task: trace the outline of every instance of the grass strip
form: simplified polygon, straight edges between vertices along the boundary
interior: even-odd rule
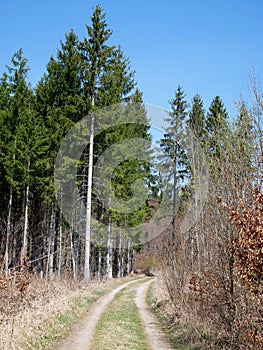
[[[93,350],[112,350],[116,349],[121,350],[148,350],[150,349],[147,343],[146,336],[143,325],[141,320],[134,300],[138,284],[137,283],[122,290],[118,293],[101,318],[97,325],[93,342],[90,349]]]
[[[141,279],[141,276],[135,276],[135,277],[117,280],[113,280],[108,284],[101,283],[101,285],[96,289],[87,291],[86,295],[81,294],[77,296],[71,297],[67,301],[66,305],[62,310],[58,312],[54,309],[55,316],[53,315],[52,319],[44,326],[40,336],[27,338],[22,349],[31,350],[53,350],[55,345],[58,340],[65,338],[70,335],[71,332],[74,325],[81,321],[89,309],[92,303],[96,301],[101,296],[127,281],[132,280]]]

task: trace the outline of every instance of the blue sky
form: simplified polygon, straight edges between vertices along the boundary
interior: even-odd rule
[[[173,96],[178,84],[182,85],[189,102],[195,93],[200,93],[207,108],[215,95],[221,96],[230,114],[235,114],[233,100],[238,99],[241,93],[247,97],[248,76],[251,64],[255,67],[257,76],[263,81],[263,4],[262,0],[232,0],[216,2],[210,0],[190,1],[165,0],[161,1],[135,0],[131,1],[113,0],[90,1],[86,0],[47,0],[43,1],[29,0],[15,0],[11,1],[1,1],[0,6],[1,19],[0,24],[1,33],[0,40],[0,74],[5,70],[5,64],[9,64],[11,57],[15,51],[22,47],[25,55],[29,60],[30,72],[30,80],[34,86],[43,74],[47,63],[51,55],[55,55],[60,42],[72,27],[81,40],[86,34],[85,24],[89,23],[93,8],[99,3],[106,11],[109,28],[113,30],[112,44],[120,44],[126,56],[130,58],[132,67],[136,72],[136,78],[139,88],[144,92],[144,101],[168,109],[169,101]]]

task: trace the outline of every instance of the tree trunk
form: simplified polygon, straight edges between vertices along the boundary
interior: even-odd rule
[[[119,234],[119,238],[117,252],[117,277],[119,278],[123,277],[121,275],[122,266],[121,268],[122,260],[122,235],[120,230]]]
[[[112,234],[111,220],[109,216],[108,230],[107,241],[107,253],[106,260],[107,272],[107,276],[110,280],[112,277],[112,241],[111,232]]]
[[[70,240],[71,252],[72,262],[73,276],[74,281],[76,278],[76,261],[74,245],[73,238],[74,231],[71,228],[70,231]]]
[[[53,276],[54,260],[54,249],[55,231],[55,222],[56,218],[55,211],[55,205],[56,204],[52,203],[52,210],[50,222],[50,234],[49,251],[48,264],[49,276],[50,278]]]
[[[131,273],[134,274],[134,265],[135,255],[135,251],[132,247],[131,260]]]
[[[89,281],[90,277],[90,249],[91,227],[91,208],[92,188],[93,166],[93,159],[94,137],[94,114],[92,113],[90,119],[91,117],[90,129],[89,152],[88,178],[87,194],[86,213],[86,221],[85,244],[85,251],[84,274],[84,279]],[[94,106],[94,97],[92,97],[92,106]]]
[[[61,198],[60,199],[61,202],[60,203],[59,222],[59,249],[58,266],[58,274],[59,278],[61,276],[62,258],[62,236],[63,232],[62,225],[63,221],[62,214],[62,192],[60,195]]]
[[[29,185],[26,186],[25,206],[24,223],[23,242],[21,253],[21,264],[22,266],[25,262],[26,257],[27,253],[27,247],[28,225],[28,220],[29,202]]]
[[[98,279],[100,282],[101,278],[101,273],[102,267],[101,269],[102,265],[102,252],[100,248],[99,247],[98,254],[98,268],[97,273]]]
[[[172,225],[172,262],[174,270],[175,272],[176,270],[176,228],[177,230],[176,223],[176,208],[177,202],[176,204],[177,184],[177,161],[176,148],[174,151],[174,160],[173,179],[173,209],[172,216],[173,214]]]
[[[124,277],[124,253],[122,248],[121,264],[121,277]]]
[[[9,199],[8,208],[7,227],[6,241],[5,254],[5,269],[6,275],[9,275],[9,268],[8,270],[9,262],[9,245],[11,230],[11,217],[12,213],[13,195],[13,190],[11,186],[10,188]]]
[[[130,272],[130,238],[128,238],[127,245],[127,266],[126,264],[127,276]]]
[[[78,234],[78,238],[77,255],[77,274],[80,275],[81,267],[82,248],[82,231],[83,227],[82,222],[83,213],[83,209],[82,200],[80,203],[79,221],[78,226],[78,231],[77,229]],[[84,191],[83,192],[84,194]]]

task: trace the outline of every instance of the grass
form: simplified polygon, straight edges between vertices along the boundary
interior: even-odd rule
[[[72,299],[69,304],[67,309],[64,310],[57,314],[55,318],[51,322],[46,325],[45,330],[41,336],[36,338],[33,338],[29,340],[27,349],[42,350],[52,348],[55,341],[62,338],[68,336],[72,328],[72,325],[80,321],[84,314],[88,309],[90,304],[92,304],[97,298],[98,300],[99,295],[104,294],[104,292],[99,294],[95,291],[90,293],[96,295],[96,296],[85,297],[87,296],[79,296]]]
[[[54,349],[54,345],[57,340],[67,337],[70,333],[73,325],[77,324],[89,310],[89,306],[108,291],[114,288],[123,282],[123,280],[111,280],[108,285],[102,282],[98,285],[96,285],[96,289],[91,290],[88,292],[88,296],[84,295],[77,296],[72,299],[67,310],[63,310],[63,312],[58,314],[56,318],[46,327],[46,332],[42,334],[40,338],[33,339],[30,345],[32,344],[32,346],[28,347],[27,350],[45,350]],[[129,278],[130,281],[133,278]]]
[[[170,343],[174,349],[181,350],[201,350],[201,347],[193,346],[188,343],[189,333],[193,331],[188,327],[184,325],[180,324],[171,324],[167,318],[165,313],[161,307],[154,307],[155,301],[153,294],[153,285],[151,285],[147,292],[147,296],[146,300],[148,305],[153,313],[157,318],[162,329],[167,339]]]
[[[84,315],[87,311],[90,305],[103,294],[121,284],[134,278],[127,278],[119,280],[104,280],[100,282],[92,281],[88,283],[79,283],[68,280],[54,279],[50,281],[41,280],[36,277],[32,277],[27,289],[22,293],[13,288],[6,290],[0,290],[0,350],[46,350],[56,348],[54,344],[60,339],[66,337],[70,332],[72,328]]]
[[[135,304],[136,283],[124,289],[117,294],[105,313],[102,316],[97,325],[93,342],[90,349],[93,350],[112,350],[116,349],[123,350],[149,350],[149,347],[147,343],[143,325],[140,318],[137,308]]]

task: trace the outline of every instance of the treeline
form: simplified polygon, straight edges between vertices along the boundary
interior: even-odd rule
[[[167,158],[173,159],[174,169],[173,175],[176,180],[172,183],[177,192],[187,189],[187,194],[181,202],[177,202],[177,214],[172,223],[157,240],[144,248],[144,253],[138,257],[139,264],[143,265],[143,260],[160,270],[160,276],[169,304],[173,306],[172,323],[176,325],[181,324],[183,331],[179,337],[193,346],[210,349],[261,349],[263,341],[262,309],[263,295],[262,283],[263,263],[262,218],[263,214],[262,199],[262,157],[263,151],[262,126],[263,100],[256,79],[251,76],[252,106],[241,99],[237,103],[237,115],[233,118],[228,115],[221,99],[217,97],[213,100],[209,110],[205,111],[202,100],[198,95],[194,97],[189,111],[183,90],[179,87],[174,98],[171,102],[172,112],[170,116],[170,125],[162,142]],[[183,151],[177,143],[178,128],[183,122],[189,125],[200,141],[201,147],[206,156],[206,164],[208,171],[208,193],[204,191],[205,197],[197,197],[196,205],[203,208],[186,232],[183,226],[185,213],[196,189],[193,185],[193,173],[189,167]],[[181,176],[191,181],[180,181]]]
[[[93,125],[88,125],[90,136],[86,141],[87,145],[79,159],[77,184],[83,204],[78,213],[74,213],[74,223],[67,223],[59,206],[66,193],[57,194],[54,189],[54,174],[57,154],[64,138],[69,130],[86,116],[91,123],[93,113],[102,108],[121,103],[126,106],[135,103],[142,106],[142,94],[136,86],[135,73],[131,70],[129,61],[124,55],[120,47],[108,44],[112,33],[108,28],[103,10],[98,5],[91,16],[91,24],[86,26],[87,34],[83,40],[79,39],[72,29],[66,36],[55,57],[51,56],[46,71],[34,90],[28,80],[28,63],[21,49],[15,53],[0,81],[0,267],[8,275],[13,269],[25,266],[46,276],[52,276],[56,271],[58,274],[67,273],[76,277],[89,279],[93,276],[122,276],[132,272],[135,246],[132,236],[125,233],[125,227],[136,227],[136,223],[150,216],[150,209],[146,202],[133,214],[118,216],[114,211],[106,208],[94,192],[94,184],[87,179],[93,179],[92,168],[100,154],[114,143],[135,137],[150,140],[148,121],[142,108],[141,119],[145,125],[125,125],[112,128],[91,137]],[[151,173],[148,165],[144,162],[126,160],[119,164],[114,174],[113,186],[121,198],[128,200],[132,195],[130,185],[137,179],[151,179]],[[98,218],[104,225],[98,238],[92,240],[91,224],[87,225],[83,224],[84,216],[90,224],[92,216]],[[110,240],[113,222],[124,229],[114,241],[118,241],[113,247]],[[138,246],[140,232],[136,232],[136,241]],[[73,162],[73,158],[62,161]]]
[[[101,155],[108,149],[117,143],[128,149],[130,144],[121,142],[133,139],[151,141],[149,122],[143,104],[142,94],[137,87],[130,63],[120,48],[109,44],[111,35],[102,10],[98,5],[93,13],[86,37],[81,41],[73,31],[67,34],[55,56],[50,58],[46,71],[34,90],[28,80],[29,67],[21,49],[15,53],[0,82],[0,267],[2,274],[8,275],[16,269],[26,268],[48,277],[65,274],[78,278],[120,277],[134,271],[135,252],[141,250],[144,234],[140,223],[150,221],[164,198],[164,191],[168,194],[172,216],[171,223],[157,239],[147,244],[140,256],[136,253],[138,268],[145,263],[158,268],[170,303],[174,306],[173,323],[182,322],[190,326],[190,333],[184,337],[212,349],[259,348],[262,341],[262,159],[263,150],[262,129],[262,96],[252,78],[253,106],[249,106],[241,99],[237,104],[237,116],[229,116],[221,98],[217,95],[206,112],[201,96],[197,94],[189,104],[181,85],[176,90],[167,119],[167,128],[160,142],[159,169],[140,158],[122,159],[112,173],[111,184],[117,198],[127,203],[133,198],[136,181],[142,179],[147,186],[148,200],[133,212],[121,213],[108,207],[97,193],[94,169]],[[71,180],[62,171],[61,190],[54,190],[54,173],[58,164],[57,154],[69,130],[87,115],[88,129],[86,146],[78,160],[77,183],[80,203],[72,203],[72,222],[67,222],[63,215],[67,184]],[[101,108],[121,104],[120,120],[125,115],[124,124],[113,122],[114,126],[96,134],[96,119]],[[189,162],[189,155],[178,140],[183,138],[185,128],[191,128],[203,153],[195,152],[195,159]],[[205,170],[208,183],[204,183],[204,196],[194,198],[199,181],[192,166],[203,167],[205,154]],[[187,232],[181,228],[190,205],[197,208],[195,217]],[[139,124],[127,122],[131,107],[136,102]],[[61,160],[65,168],[76,167],[76,159],[68,157]],[[143,146],[149,157],[157,157],[147,147]],[[168,165],[164,178],[156,176]]]

